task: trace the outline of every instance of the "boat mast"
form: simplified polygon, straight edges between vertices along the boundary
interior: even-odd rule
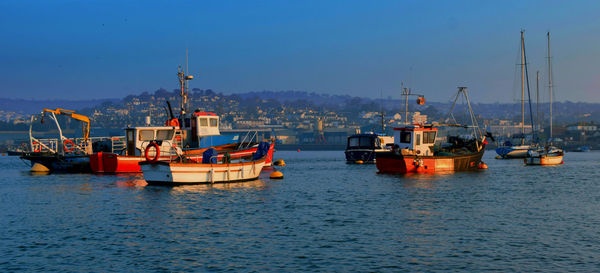
[[[384,134],[385,134],[385,123],[384,116],[383,103],[383,99],[382,92],[380,89],[380,106],[381,124],[381,133]]]
[[[188,100],[187,102],[189,90],[186,86],[186,82],[193,79],[193,76],[189,75],[186,75],[182,69],[180,65],[177,74],[180,85],[180,97],[181,95],[180,112],[181,116],[185,115],[187,110]]]
[[[523,48],[524,64],[526,80],[528,98],[528,102],[530,117],[532,136],[532,141],[534,141],[537,139],[536,135],[536,131],[532,129],[535,127],[533,116],[531,101],[531,93],[528,75],[528,71],[526,55],[525,51],[524,42],[523,43]]]
[[[521,130],[522,136],[521,141],[521,145],[524,145],[525,137],[524,139],[525,134],[524,121],[525,117],[524,114],[525,110],[524,99],[524,80],[525,76],[524,61],[524,32],[525,31],[521,30],[521,61],[521,109],[522,115]]]
[[[551,67],[550,43],[550,35],[548,31],[547,33],[548,53],[548,70],[549,76],[548,74],[549,81],[550,111],[550,139],[552,139],[553,129],[552,114],[553,94],[552,72]]]
[[[536,82],[536,101],[537,113],[536,113],[538,128],[536,129],[541,130],[540,118],[539,103],[539,78],[540,78],[539,74],[539,70],[537,71]]]
[[[403,82],[401,83],[402,95],[404,96],[405,102],[405,111],[404,115],[405,119],[404,122],[406,126],[408,123],[408,97],[409,91],[406,87],[405,89]]]

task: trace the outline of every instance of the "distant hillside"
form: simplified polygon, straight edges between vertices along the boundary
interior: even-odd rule
[[[257,91],[235,94],[244,99],[260,98],[261,99],[272,99],[277,100],[283,103],[287,102],[298,101],[307,101],[318,105],[323,104],[341,104],[345,103],[354,97],[347,95],[338,95],[320,94],[312,92],[289,90],[285,91],[265,91],[255,92]],[[371,100],[365,98],[364,100]]]
[[[191,101],[202,101],[202,97],[222,97],[223,102],[215,104],[220,107],[214,111],[220,112],[226,109],[243,110],[248,114],[253,115],[252,107],[269,108],[280,106],[299,108],[305,107],[309,108],[318,107],[341,113],[350,117],[357,115],[359,111],[379,111],[383,108],[388,114],[404,111],[404,103],[398,99],[377,99],[354,97],[347,95],[333,95],[302,91],[287,90],[283,91],[258,91],[225,95],[209,89],[203,90],[194,88],[190,95]],[[126,104],[131,104],[132,100],[143,101],[153,101],[159,97],[177,104],[179,99],[178,90],[169,91],[164,89],[159,89],[153,92],[145,92],[139,95],[129,95],[121,99],[67,100],[49,100],[0,99],[0,111],[27,114],[39,112],[43,108],[62,108],[74,110],[85,110],[91,114],[91,109],[101,110],[107,108],[124,109]],[[569,123],[580,121],[600,121],[600,103],[568,102],[554,103],[554,118],[556,122]],[[515,121],[521,121],[521,106],[517,103],[478,103],[472,102],[474,112],[481,117],[493,119],[507,119]],[[451,101],[439,102],[427,100],[425,106],[418,106],[414,103],[416,98],[410,97],[409,111],[419,111],[433,118],[444,118],[451,106]],[[540,105],[541,116],[549,117],[549,107],[548,102]],[[526,109],[526,122],[529,123],[529,108],[527,104]],[[533,104],[532,111],[535,117],[538,108]],[[203,102],[195,107],[208,105]],[[464,104],[460,103],[457,107],[464,108]]]
[[[70,110],[76,110],[88,107],[92,107],[105,102],[118,102],[122,99],[103,99],[81,100],[37,100],[15,99],[0,98],[0,110],[7,112],[13,112],[21,114],[29,114],[41,111],[42,108],[62,108]]]

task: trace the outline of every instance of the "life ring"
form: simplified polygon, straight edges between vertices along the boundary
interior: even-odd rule
[[[165,126],[171,126],[178,127],[180,126],[179,121],[179,120],[174,118],[174,119],[167,120],[165,123]]]
[[[42,147],[40,144],[39,146],[37,141],[33,141],[32,144],[32,148],[33,152],[41,152]]]
[[[148,146],[146,147],[145,152],[145,159],[150,162],[156,162],[158,159],[160,154],[160,150],[159,146],[156,142],[152,141],[154,142],[150,142]],[[154,147],[156,150],[156,152],[153,158],[150,158],[149,153],[149,151],[151,147]]]
[[[75,145],[73,141],[69,139],[65,139],[63,142],[63,148],[65,152],[70,152],[74,150],[75,146]],[[67,148],[67,144],[70,144],[71,146],[71,148]]]

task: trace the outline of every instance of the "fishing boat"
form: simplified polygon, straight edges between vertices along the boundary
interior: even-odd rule
[[[472,128],[474,135],[468,136],[447,136],[446,141],[436,145],[436,139],[440,125],[426,124],[408,124],[394,129],[394,145],[392,151],[376,152],[376,165],[380,173],[425,173],[476,170],[487,166],[480,160],[485,152],[486,136],[482,135],[469,102],[466,87],[460,87],[452,108],[452,110],[461,94],[467,100],[472,126],[464,126],[456,124],[448,124],[444,126],[460,128]]]
[[[498,154],[499,158],[509,159],[516,158],[523,158],[527,157],[528,150],[535,147],[535,145],[525,143],[525,84],[525,80],[527,76],[526,72],[527,68],[525,50],[525,46],[524,33],[525,32],[521,31],[521,43],[520,47],[521,69],[521,132],[519,136],[519,142],[515,143],[508,141],[504,143],[496,149],[496,153]]]
[[[553,138],[552,108],[553,104],[553,92],[552,71],[551,67],[550,44],[550,35],[548,31],[547,35],[548,41],[548,67],[549,77],[548,75],[549,83],[549,96],[550,100],[549,104],[550,108],[550,118],[549,120],[550,126],[548,143],[546,144],[544,148],[539,147],[533,148],[528,150],[528,156],[524,160],[525,165],[554,165],[563,164],[564,151],[560,148],[554,147],[552,142]]]
[[[77,113],[73,111],[58,108],[54,110],[50,109],[45,109],[38,115],[31,115],[29,134],[29,149],[23,152],[20,157],[25,160],[31,161],[32,171],[49,172],[57,171],[60,172],[90,172],[89,155],[93,153],[93,149],[99,143],[105,141],[108,137],[98,137],[92,138],[89,136],[90,130],[90,122],[88,117]],[[66,138],[56,115],[65,116],[83,123],[82,138]],[[46,118],[54,121],[58,134],[58,138],[43,138],[34,136],[33,131],[33,127],[38,119],[43,123]]]
[[[138,163],[149,159],[143,152],[146,146],[152,141],[158,142],[159,154],[159,161],[168,161],[173,159],[175,155],[175,149],[180,149],[182,153],[186,155],[187,159],[201,163],[203,156],[203,152],[209,148],[214,148],[218,153],[218,157],[222,159],[226,154],[233,159],[251,157],[257,150],[259,143],[256,133],[249,132],[243,136],[237,135],[221,135],[219,128],[220,122],[220,117],[214,113],[196,110],[192,113],[187,112],[187,101],[189,90],[187,82],[194,77],[186,74],[180,68],[177,74],[179,79],[181,100],[179,117],[174,116],[171,104],[167,101],[169,119],[165,122],[165,126],[145,126],[125,128],[126,136],[125,145],[121,151],[104,151],[95,153],[89,157],[92,171],[96,173],[138,173],[142,172]],[[274,141],[271,141],[265,164],[270,167],[272,161],[274,149]],[[112,146],[110,143],[105,146]]]
[[[201,162],[195,162],[188,159],[185,155],[181,155],[177,160],[171,161],[160,161],[153,159],[139,163],[145,180],[150,184],[176,185],[235,182],[248,181],[257,179],[266,163],[267,155],[269,147],[269,143],[263,142],[259,146],[256,153],[252,155],[251,160],[238,159],[238,162],[231,161],[227,158],[219,161],[217,157],[217,151],[211,148],[205,151]]]
[[[378,152],[391,150],[395,139],[391,136],[387,136],[376,134],[372,132],[363,134],[354,134],[348,137],[345,153],[347,163],[375,163],[375,153]]]

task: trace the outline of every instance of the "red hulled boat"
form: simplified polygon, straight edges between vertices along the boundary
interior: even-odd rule
[[[103,144],[102,151],[90,155],[90,167],[94,173],[141,173],[139,162],[146,161],[151,158],[155,161],[171,161],[179,157],[185,156],[188,161],[202,162],[202,153],[207,149],[214,148],[217,152],[220,160],[226,157],[230,159],[251,158],[256,153],[259,142],[255,134],[250,138],[248,133],[244,139],[239,140],[240,135],[221,135],[219,128],[220,123],[219,116],[210,112],[203,112],[198,110],[188,115],[185,110],[187,103],[187,93],[186,83],[194,77],[185,75],[181,69],[178,73],[181,89],[181,111],[179,117],[175,118],[168,102],[170,118],[164,126],[129,127],[125,129],[126,134],[124,138],[115,138]],[[274,141],[270,141],[269,148],[266,158],[266,165],[270,166],[272,161],[274,149]]]
[[[474,135],[470,136],[459,135],[453,136],[449,135],[443,138],[438,137],[438,127],[431,125],[424,125],[415,124],[394,128],[394,145],[391,151],[376,152],[376,165],[380,173],[421,173],[444,172],[475,170],[488,167],[481,160],[487,143],[486,136],[482,136],[477,125],[469,102],[469,110],[474,126],[460,126],[455,124],[446,126],[458,128],[473,128]],[[468,96],[464,87],[459,87],[458,98],[462,93],[468,101]]]

